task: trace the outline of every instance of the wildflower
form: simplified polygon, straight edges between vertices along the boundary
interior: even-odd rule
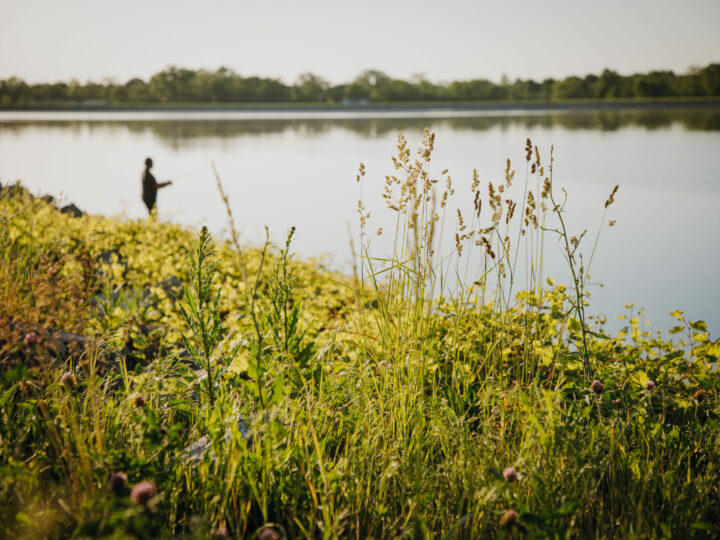
[[[139,506],[146,506],[156,493],[156,489],[155,484],[151,481],[144,481],[137,484],[132,490],[130,496],[133,503]]]
[[[499,523],[501,527],[511,527],[517,523],[518,515],[516,511],[512,509],[509,509],[504,512],[501,517]]]
[[[74,375],[70,372],[65,372],[61,377],[61,382],[65,387],[69,389],[73,388],[73,387],[75,383]]]
[[[597,394],[601,394],[603,391],[604,387],[602,383],[598,380],[593,380],[590,387],[593,393]]]
[[[258,540],[281,540],[284,536],[281,532],[276,526],[270,525],[264,525],[259,532],[257,536]]]
[[[645,385],[646,390],[648,390],[649,391],[654,389],[656,385],[653,380],[648,380]]]
[[[39,343],[40,339],[40,335],[33,331],[29,331],[31,332],[26,333],[24,337],[23,341],[26,346],[30,346]]]
[[[135,407],[140,408],[144,407],[146,403],[144,397],[140,394],[136,394],[133,398],[133,403]]]
[[[222,525],[214,530],[211,534],[212,538],[215,538],[224,540],[232,538],[230,533],[226,526]]]
[[[518,480],[518,476],[516,472],[514,471],[514,467],[508,467],[503,470],[503,476],[507,482],[514,482]]]
[[[118,493],[125,489],[127,482],[127,473],[120,471],[116,471],[111,475],[108,487],[112,492]]]

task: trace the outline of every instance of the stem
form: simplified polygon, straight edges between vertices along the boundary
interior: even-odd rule
[[[260,403],[262,408],[265,408],[265,401],[263,395],[263,370],[261,369],[262,355],[263,335],[258,320],[255,309],[256,295],[259,285],[259,281],[267,250],[270,241],[268,228],[266,226],[266,240],[263,248],[253,289],[251,295],[251,304],[250,309],[252,322],[256,333],[257,341],[256,363],[257,369],[257,384]]]
[[[580,320],[583,349],[583,367],[584,375],[589,381],[590,377],[589,354],[588,356],[587,341],[584,308],[582,297],[582,287],[581,283],[578,279],[574,263],[574,250],[571,250],[564,220],[562,216],[562,209],[556,204],[551,188],[550,193],[550,199],[553,206],[553,211],[557,214],[562,230],[560,234],[565,243],[568,263],[571,271],[576,297],[576,303],[575,310]],[[553,160],[551,154],[550,177],[552,184],[552,166]]]
[[[205,365],[207,377],[208,394],[211,406],[214,406],[214,390],[211,361],[210,360],[210,348],[204,314],[206,303],[205,291],[203,289],[203,284],[204,280],[203,273],[203,266],[205,259],[205,243],[206,239],[202,238],[198,249],[198,263],[197,278],[198,310],[201,335],[205,357]]]

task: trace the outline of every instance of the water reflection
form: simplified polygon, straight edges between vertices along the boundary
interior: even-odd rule
[[[640,128],[651,131],[676,127],[689,131],[720,131],[720,109],[669,110],[564,111],[517,115],[405,118],[335,118],[209,119],[204,117],[196,119],[110,120],[48,120],[3,120],[0,115],[0,134],[18,133],[31,128],[54,130],[124,130],[137,134],[150,133],[177,149],[193,139],[204,138],[231,138],[295,132],[308,137],[323,135],[334,129],[346,130],[363,137],[377,137],[402,131],[421,130],[427,126],[455,131],[475,131],[546,128],[556,128],[572,131],[582,130],[611,132],[630,127]]]

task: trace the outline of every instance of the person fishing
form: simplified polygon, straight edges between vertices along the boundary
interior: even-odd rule
[[[142,175],[142,198],[151,216],[156,208],[157,190],[172,184],[170,180],[164,182],[158,183],[153,175],[150,171],[153,165],[152,159],[148,157],[145,161],[145,165],[146,167]]]

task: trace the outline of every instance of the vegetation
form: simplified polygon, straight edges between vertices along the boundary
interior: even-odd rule
[[[0,107],[62,106],[67,104],[108,105],[281,103],[317,103],[334,104],[346,102],[409,103],[420,102],[529,101],[543,101],[589,99],[634,99],[720,96],[720,64],[715,63],[680,75],[670,71],[660,71],[624,76],[607,68],[600,75],[572,76],[562,79],[546,79],[540,82],[520,79],[496,83],[483,79],[446,83],[433,83],[423,78],[410,81],[395,79],[379,71],[368,69],[351,82],[333,86],[319,76],[309,73],[300,76],[294,84],[288,85],[277,79],[242,76],[225,67],[213,71],[170,67],[145,81],[135,78],[123,84],[113,82],[81,84],[77,81],[34,84],[28,84],[16,77],[0,81]]]
[[[519,179],[508,160],[503,179],[482,191],[477,174],[472,185],[473,214],[451,211],[454,189],[450,175],[430,170],[435,135],[429,132],[415,155],[401,134],[383,198],[397,217],[395,231],[376,231],[360,197],[355,278],[330,273],[311,261],[297,262],[291,254],[292,229],[284,246],[241,247],[234,226],[229,242],[213,242],[206,229],[197,234],[156,219],[129,221],[92,216],[70,217],[15,184],[0,191],[0,513],[0,534],[9,537],[85,537],[346,538],[617,537],[627,538],[714,537],[720,529],[720,442],[717,362],[720,346],[702,321],[687,321],[680,311],[671,338],[645,329],[636,313],[616,336],[605,335],[602,320],[591,318],[587,283],[600,229],[585,250],[587,232],[567,230],[563,219],[566,196],[553,185],[552,166],[528,140],[524,170]],[[569,264],[570,285],[557,284],[542,274],[543,250],[557,238]],[[372,252],[372,236],[393,234],[394,250],[388,257]],[[441,238],[454,228],[455,250],[443,253]],[[357,179],[361,194],[366,178],[361,164]],[[610,195],[600,213],[610,210],[617,188]]]

